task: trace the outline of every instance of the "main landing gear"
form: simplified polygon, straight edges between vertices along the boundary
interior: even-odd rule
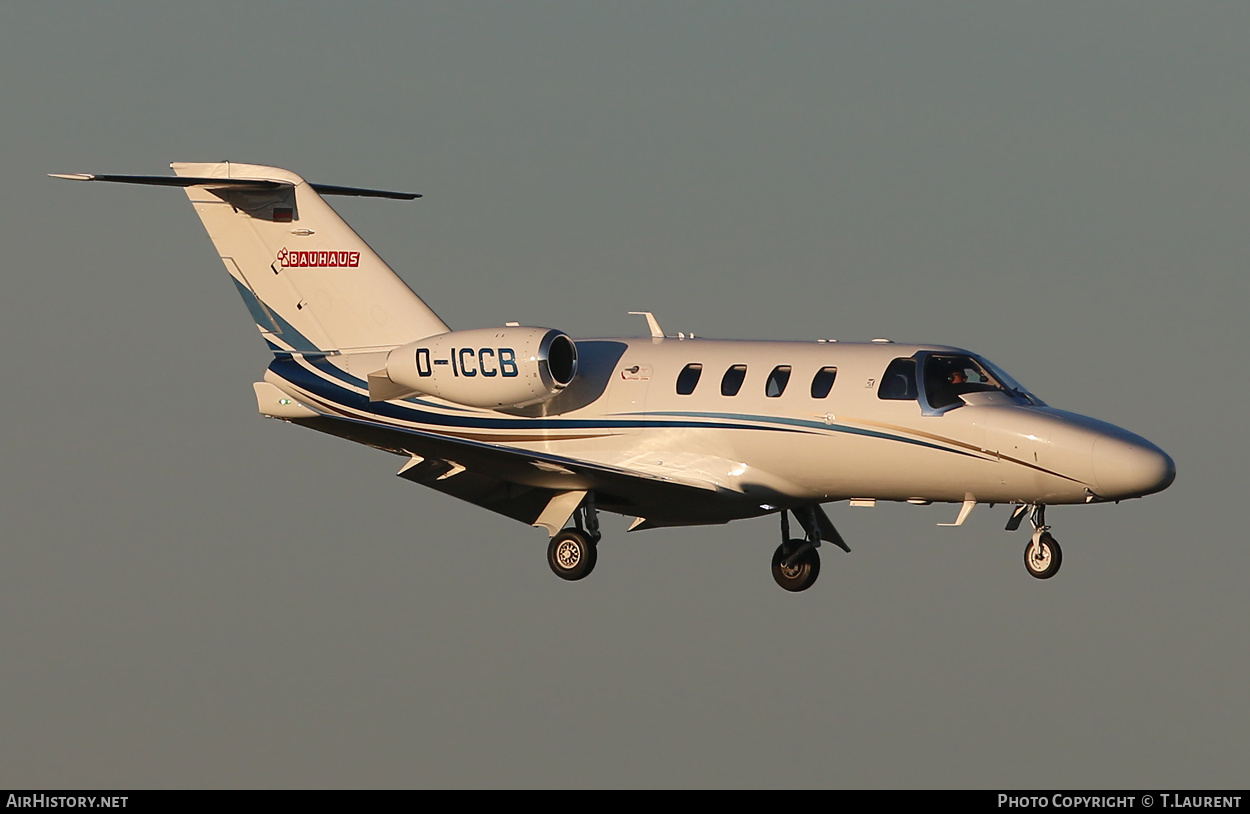
[[[1007,530],[1013,531],[1018,528],[1024,516],[1028,514],[1033,531],[1030,541],[1025,547],[1024,558],[1026,569],[1030,575],[1038,579],[1048,579],[1057,573],[1062,563],[1062,551],[1058,543],[1050,533],[1050,527],[1045,524],[1045,505],[1039,504],[1034,506],[1024,505],[1017,507],[1007,525]]]
[[[805,538],[791,538],[787,510],[780,511],[780,519],[782,543],[775,551],[772,560],[772,575],[779,586],[787,591],[802,592],[813,585],[820,573],[820,559],[818,551],[822,538],[849,552],[848,548],[819,505],[814,504],[792,510],[805,532]]]
[[[597,544],[601,537],[597,515],[592,496],[588,494],[584,503],[574,512],[575,528],[566,528],[551,539],[548,549],[548,563],[554,573],[560,578],[571,581],[581,580],[591,573],[597,561]]]
[[[576,529],[566,529],[551,539],[548,549],[548,562],[553,572],[562,579],[573,581],[582,579],[590,574],[597,562],[597,546],[585,533]]]
[[[787,591],[801,592],[813,585],[820,573],[820,558],[817,550],[811,542],[801,539],[789,539],[777,548],[772,559],[772,575],[778,585]]]

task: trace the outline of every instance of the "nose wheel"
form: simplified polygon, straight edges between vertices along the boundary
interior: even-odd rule
[[[1024,556],[1025,564],[1029,574],[1038,579],[1047,579],[1053,576],[1060,568],[1062,561],[1062,552],[1060,546],[1051,534],[1047,531],[1039,529],[1026,546]]]
[[[1016,507],[1006,527],[1007,531],[1015,531],[1027,515],[1034,529],[1030,541],[1025,547],[1024,558],[1026,569],[1031,576],[1038,579],[1048,579],[1057,573],[1062,563],[1062,552],[1060,546],[1050,532],[1050,527],[1045,524],[1045,505],[1039,504],[1033,505],[1023,504]]]

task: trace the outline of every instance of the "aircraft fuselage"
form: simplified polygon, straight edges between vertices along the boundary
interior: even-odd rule
[[[635,470],[713,486],[702,494],[646,507],[649,524],[719,522],[809,503],[849,500],[1039,504],[1071,504],[1139,497],[1165,488],[1175,474],[1171,459],[1149,441],[1110,424],[1046,406],[1029,393],[1001,386],[964,393],[956,404],[933,408],[923,372],[930,363],[982,358],[955,347],[885,343],[746,341],[663,337],[577,340],[580,374],[569,388],[545,403],[514,410],[470,409],[424,396],[405,399],[379,412],[365,401],[346,399],[344,376],[317,375],[317,366],[291,361],[274,366],[277,371],[296,364],[303,375],[283,385],[320,412],[337,413],[401,431],[416,429]],[[916,359],[915,391],[883,398],[888,368],[898,360]],[[534,483],[562,489],[595,489],[594,477],[535,471]],[[615,504],[608,489],[600,508],[629,512],[640,507]],[[369,358],[347,366],[363,370],[379,363]],[[824,392],[820,374],[833,380]]]

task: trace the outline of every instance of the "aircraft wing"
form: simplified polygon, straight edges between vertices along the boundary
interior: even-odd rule
[[[554,497],[565,492],[594,490],[599,507],[623,513],[641,515],[667,503],[687,510],[702,503],[714,503],[725,490],[713,482],[679,473],[663,474],[518,448],[383,425],[354,418],[322,414],[312,418],[294,419],[296,424],[411,457],[399,473],[401,477],[528,524],[533,525]]]

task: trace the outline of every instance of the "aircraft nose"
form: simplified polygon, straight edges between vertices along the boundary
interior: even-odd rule
[[[1135,436],[1124,438],[1105,435],[1098,438],[1093,447],[1094,473],[1099,496],[1107,499],[1116,500],[1142,496],[1162,491],[1174,481],[1176,472],[1174,460],[1159,448],[1142,438]]]

